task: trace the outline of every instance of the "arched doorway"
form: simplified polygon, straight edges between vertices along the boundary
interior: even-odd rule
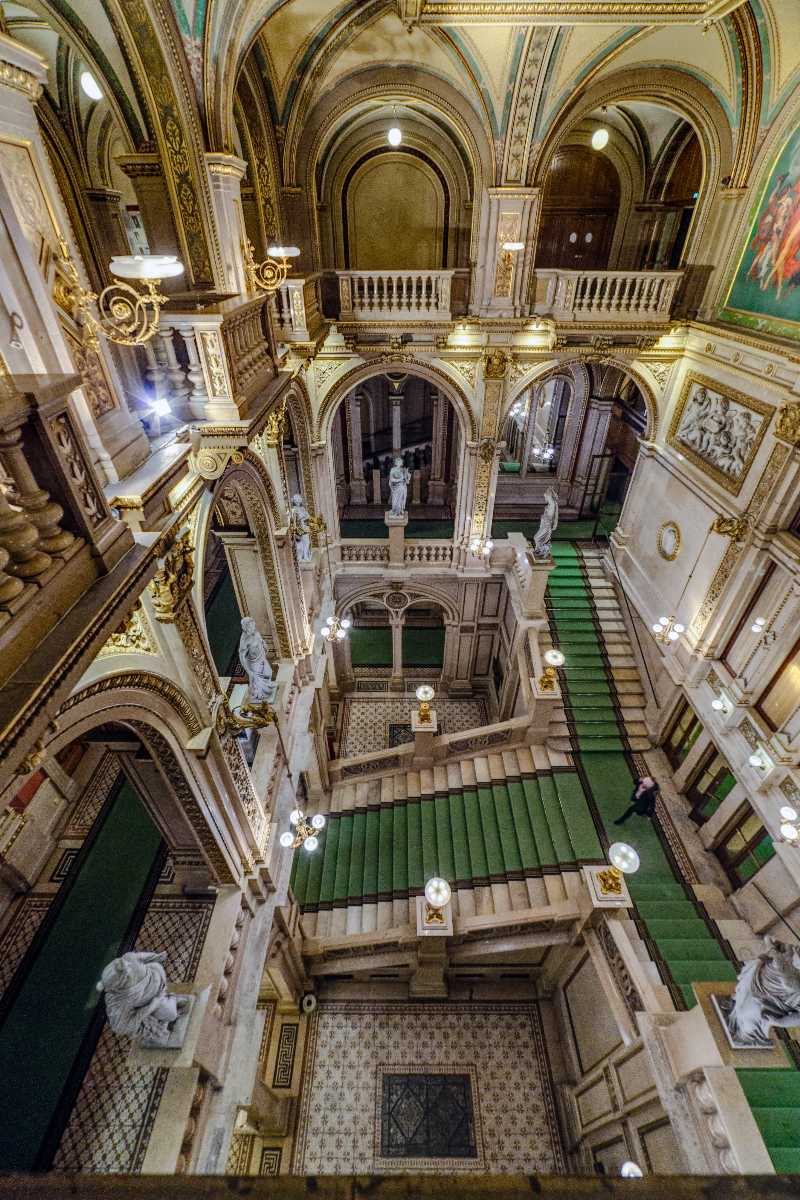
[[[582,145],[564,145],[557,150],[546,176],[541,221],[537,246],[536,265],[543,268],[575,268],[585,270],[605,269],[608,265],[620,201],[620,180],[616,169],[609,156]]]

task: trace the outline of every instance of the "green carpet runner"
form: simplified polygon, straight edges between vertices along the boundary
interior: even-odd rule
[[[568,769],[425,797],[330,814],[319,851],[312,855],[297,851],[292,865],[291,887],[302,911],[422,894],[427,879],[438,873],[456,886],[473,887],[578,868],[581,862],[602,862],[602,851],[577,773]]]
[[[609,842],[622,839],[635,847],[641,858],[640,870],[627,880],[639,925],[677,1000],[691,1008],[696,1001],[690,984],[702,981],[734,981],[737,973],[666,854],[651,819],[634,816],[621,826],[612,823],[628,806],[634,778],[625,751],[624,728],[620,719],[613,675],[606,659],[599,620],[584,568],[584,560],[574,546],[561,543],[552,545],[556,565],[548,583],[548,606],[553,640],[566,654],[563,683],[576,758],[583,771]],[[784,1070],[748,1068],[736,1072],[777,1172],[800,1172],[800,1072],[788,1067]]]
[[[3,1000],[0,1016],[0,1171],[29,1171],[48,1168],[68,1114],[69,1096],[75,1096],[88,1063],[87,1042],[95,1022],[100,997],[95,986],[103,967],[124,948],[132,946],[152,888],[161,845],[161,836],[132,788],[126,782],[103,810],[69,878],[64,883]]]

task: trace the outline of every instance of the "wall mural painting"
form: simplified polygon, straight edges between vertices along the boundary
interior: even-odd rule
[[[668,442],[734,495],[739,492],[766,430],[773,407],[737,392],[721,391],[715,382],[700,376],[689,375],[685,381],[670,427]]]
[[[800,128],[788,141],[773,168],[753,213],[748,239],[722,313],[723,319],[780,336],[800,339]]]

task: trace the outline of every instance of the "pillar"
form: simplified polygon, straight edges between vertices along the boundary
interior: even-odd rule
[[[136,196],[149,247],[151,253],[181,256],[172,214],[170,197],[162,169],[160,157],[156,152],[118,156],[116,162],[125,175],[131,180]],[[162,290],[186,290],[186,281],[182,275],[176,279],[162,281]]]
[[[366,484],[364,479],[362,449],[361,397],[359,393],[354,392],[346,399],[347,409],[348,435],[350,455],[350,504],[366,503]]]
[[[524,316],[530,311],[528,299],[533,271],[536,236],[540,206],[541,188],[496,187],[487,189],[482,215],[479,257],[474,276],[470,312],[483,316]],[[525,242],[525,248],[518,252],[502,251],[502,243],[507,242]]]
[[[130,251],[121,208],[121,193],[113,189],[99,187],[86,189],[85,195],[92,213],[94,234],[102,259],[102,265],[105,270],[114,255],[127,255]]]
[[[402,633],[404,622],[404,617],[402,613],[390,613],[392,636],[392,672],[389,684],[389,691],[402,691],[404,687],[403,674],[402,641]]]
[[[436,389],[432,395],[433,414],[432,429],[432,449],[431,464],[427,502],[431,504],[442,505],[445,501],[445,483],[443,478],[446,447],[447,414],[447,406],[448,402]]]
[[[247,169],[247,163],[236,155],[224,153],[206,153],[205,158],[211,186],[211,196],[222,253],[225,287],[234,294],[244,295],[247,291],[247,282],[244,267],[242,247],[246,235],[242,208],[241,189],[242,180]]]
[[[403,397],[402,393],[390,395],[392,434],[392,451],[393,455],[399,455],[402,450],[401,407]]]
[[[530,397],[526,419],[523,433],[521,467],[520,476],[525,477],[529,471],[531,454],[535,432],[536,416],[539,400],[538,391],[533,389]]]

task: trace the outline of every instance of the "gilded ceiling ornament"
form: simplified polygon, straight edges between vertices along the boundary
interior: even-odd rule
[[[790,402],[785,404],[780,408],[777,418],[774,432],[777,437],[788,442],[794,447],[800,446],[800,402]]]
[[[493,349],[484,352],[484,377],[489,380],[501,380],[505,377],[509,364],[509,360],[505,351],[498,349]]]
[[[177,539],[173,547],[166,556],[162,566],[155,574],[150,584],[153,597],[154,610],[157,620],[163,623],[171,623],[175,621],[176,610],[191,588],[193,573],[193,549],[189,533],[187,531]]]
[[[103,657],[122,654],[137,653],[156,654],[157,648],[146,615],[140,601],[137,601],[130,613],[121,623],[101,649],[97,657]]]
[[[218,478],[223,474],[229,463],[240,466],[244,460],[243,455],[240,451],[227,448],[202,447],[193,457],[193,464],[198,473],[205,479],[212,480]]]
[[[734,542],[739,542],[746,536],[750,529],[750,519],[749,514],[745,513],[737,517],[717,516],[710,527],[710,531],[731,538]]]

